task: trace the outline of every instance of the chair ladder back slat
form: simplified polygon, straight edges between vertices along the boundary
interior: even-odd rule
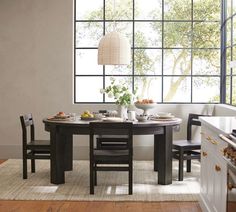
[[[188,118],[187,127],[187,140],[191,140],[192,138],[192,126],[201,126],[201,123],[199,119],[200,116],[206,116],[202,114],[194,114],[190,113]]]

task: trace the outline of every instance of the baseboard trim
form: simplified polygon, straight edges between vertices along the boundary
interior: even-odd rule
[[[16,145],[0,145],[0,159],[18,159],[22,158],[22,146]],[[153,160],[153,147],[151,146],[134,146],[134,159],[137,160]],[[74,146],[73,149],[73,158],[76,160],[83,160],[88,159],[89,153],[88,154],[89,149],[88,146]]]

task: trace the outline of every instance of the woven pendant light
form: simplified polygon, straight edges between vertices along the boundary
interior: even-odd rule
[[[115,31],[112,32],[107,34],[100,40],[98,48],[98,64],[103,65],[125,65],[130,64],[130,60],[131,48],[129,42],[127,38],[121,34]]]
[[[130,60],[131,48],[128,39],[124,36],[116,31],[116,24],[114,20],[113,32],[111,32],[102,37],[102,38],[99,43],[98,50],[98,64],[103,65],[126,65],[130,64]],[[115,0],[113,0],[113,10],[114,12],[113,17],[116,17],[115,12]]]

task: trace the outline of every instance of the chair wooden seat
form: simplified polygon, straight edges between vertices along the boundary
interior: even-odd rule
[[[132,178],[133,170],[132,164],[133,160],[133,137],[132,133],[133,133],[132,129],[133,125],[132,122],[116,122],[112,123],[102,122],[90,122],[90,194],[94,194],[94,186],[97,185],[97,171],[128,171],[129,190],[129,194],[132,194],[132,190],[133,176]],[[109,142],[113,143],[117,143],[124,142],[126,146],[122,146],[119,148],[106,148],[109,146]],[[103,141],[107,144],[101,148],[101,142],[97,142],[96,135],[100,140],[98,141]]]
[[[50,151],[50,140],[36,140],[35,137],[35,129],[32,114],[21,115],[20,118],[22,129],[22,138],[23,166],[23,179],[27,179],[27,159],[31,159],[31,172],[34,173],[35,171],[35,159],[50,159],[51,156]],[[28,136],[28,131],[30,131],[30,141],[27,140]]]
[[[127,150],[102,150],[96,149],[98,150],[94,150],[94,155],[96,156],[100,156],[100,155],[104,156],[115,157],[123,156],[127,156],[129,155],[129,151]]]
[[[181,140],[173,141],[172,150],[172,156],[173,158],[178,160],[179,162],[179,167],[178,180],[181,181],[183,180],[183,163],[185,159],[187,162],[187,172],[191,172],[191,160],[194,159],[200,159],[201,153],[200,155],[201,143],[200,141],[192,141],[192,126],[201,126],[201,123],[199,119],[200,116],[204,116],[206,115],[198,114],[194,114],[190,113],[188,118],[187,129],[187,139],[185,140]]]
[[[173,147],[174,149],[176,148],[180,148],[182,147],[191,148],[189,149],[194,148],[200,148],[201,146],[201,142],[197,141],[194,141],[194,142],[190,140],[179,140],[177,141],[173,141]]]
[[[30,149],[32,148],[36,150],[37,149],[45,149],[50,152],[50,141],[48,140],[35,140],[31,141],[27,143],[27,148]]]

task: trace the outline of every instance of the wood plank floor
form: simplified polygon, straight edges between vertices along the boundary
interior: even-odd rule
[[[11,201],[0,200],[0,212],[118,212],[122,211],[133,212],[174,212],[202,212],[198,202],[110,202],[92,201],[94,202],[88,201]],[[4,162],[6,160],[0,160],[0,164]]]

